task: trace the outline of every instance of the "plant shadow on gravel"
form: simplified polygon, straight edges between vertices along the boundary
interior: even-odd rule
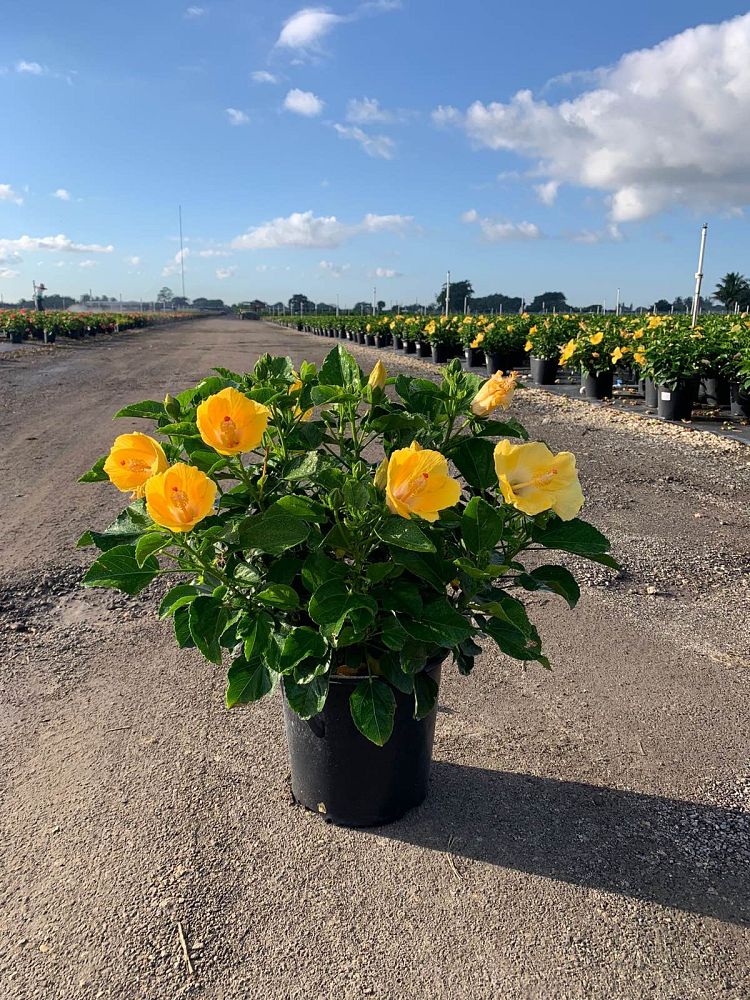
[[[378,831],[384,836],[461,857],[546,877],[575,885],[613,893],[743,925],[750,924],[750,897],[747,872],[750,859],[750,815],[741,811],[592,785],[434,761],[429,795],[424,805],[401,821]]]

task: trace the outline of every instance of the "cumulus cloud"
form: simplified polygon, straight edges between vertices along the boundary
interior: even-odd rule
[[[378,267],[369,273],[372,278],[386,279],[395,279],[403,276],[403,274],[392,268]]]
[[[356,126],[346,126],[339,124],[334,124],[334,128],[341,138],[357,142],[366,154],[374,158],[393,159],[395,155],[395,142],[390,138],[384,135],[373,135]]]
[[[347,121],[356,124],[394,123],[402,120],[409,114],[403,110],[391,111],[382,108],[378,100],[374,98],[364,97],[360,99],[352,98],[347,103],[346,117]]]
[[[316,217],[312,211],[293,213],[287,217],[280,217],[252,228],[246,233],[236,237],[230,245],[235,249],[274,249],[282,247],[315,248],[336,248],[357,235],[384,232],[400,233],[408,229],[414,220],[409,216],[368,214],[359,223],[347,224],[339,220],[336,216]]]
[[[8,201],[18,205],[23,205],[23,197],[16,192],[10,184],[0,184],[0,201]]]
[[[125,262],[131,266],[136,267],[140,266],[142,262],[141,257],[133,255],[135,256],[129,256],[124,258]]]
[[[251,76],[252,80],[257,83],[268,84],[275,84],[279,82],[278,77],[268,71],[262,70],[252,72]]]
[[[512,151],[537,160],[539,173],[557,184],[565,182],[604,192],[608,197],[611,220],[616,223],[642,219],[679,204],[730,210],[750,202],[750,13],[722,23],[689,29],[652,48],[628,53],[614,66],[596,72],[597,85],[574,98],[556,104],[536,99],[529,90],[519,91],[508,103],[474,103],[464,112],[441,106],[432,115],[436,124],[462,127],[476,146]]]
[[[318,265],[319,269],[329,275],[329,276],[337,279],[342,277],[346,271],[350,270],[351,265],[347,263],[341,265],[337,265],[333,262],[325,260],[321,260]]]
[[[79,267],[85,269],[89,269],[93,268],[97,266],[97,262],[92,259],[87,259],[79,262]]]
[[[207,12],[205,8],[198,6],[188,6],[185,11],[185,19],[197,19],[203,17]]]
[[[321,113],[324,107],[324,102],[313,93],[296,88],[289,91],[285,97],[283,106],[285,110],[307,117],[316,117]]]
[[[400,0],[372,0],[361,4],[351,14],[345,15],[336,14],[324,7],[309,7],[303,8],[291,15],[283,24],[276,44],[277,48],[290,50],[302,55],[320,52],[320,43],[338,25],[352,22],[369,15],[383,13],[400,8]]]
[[[540,202],[545,205],[550,206],[554,204],[557,198],[560,185],[558,181],[549,181],[535,186],[535,191]]]
[[[483,238],[486,242],[496,242],[526,240],[533,240],[541,238],[542,234],[537,225],[524,221],[518,223],[499,221],[486,217],[480,217],[476,210],[472,209],[460,216],[463,222],[469,224],[478,224]]]
[[[597,244],[605,242],[622,242],[623,236],[618,226],[614,223],[611,223],[602,230],[584,230],[580,232],[574,233],[569,237],[572,241],[584,244]]]
[[[237,266],[230,266],[225,268],[217,268],[215,272],[216,276],[219,280],[224,280],[233,276],[237,271]]]
[[[38,62],[32,61],[19,60],[15,65],[16,72],[22,74],[37,75],[41,75],[45,73],[45,67]]]
[[[71,201],[71,196],[70,192],[63,188],[58,188],[53,192],[52,196],[57,199],[63,201]]]
[[[19,253],[44,250],[54,252],[83,253],[111,253],[114,249],[113,245],[85,244],[75,243],[63,234],[54,236],[34,237],[24,235],[17,239],[0,238],[0,257],[10,251]]]
[[[225,114],[230,125],[233,126],[241,126],[249,123],[250,119],[246,112],[230,107],[225,109]]]
[[[178,250],[173,257],[172,261],[168,262],[162,270],[162,277],[169,277],[181,273],[184,262],[192,253],[190,247],[186,247],[182,250]]]
[[[210,248],[198,251],[197,256],[204,258],[219,258],[231,256],[231,251],[226,250]]]

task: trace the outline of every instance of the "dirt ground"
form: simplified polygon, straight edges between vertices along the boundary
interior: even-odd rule
[[[578,454],[589,518],[609,534],[626,569],[620,576],[583,566],[583,601],[575,613],[556,600],[538,599],[534,611],[555,670],[527,670],[488,650],[469,679],[445,671],[430,799],[402,821],[372,832],[334,828],[291,804],[279,701],[225,711],[222,672],[174,645],[169,625],[157,622],[153,600],[78,588],[89,554],[73,548],[84,528],[108,524],[123,502],[108,484],[76,485],[76,479],[131,423],[109,419],[125,403],[181,390],[214,366],[247,367],[265,349],[318,361],[333,343],[258,323],[213,319],[0,361],[0,509],[2,513],[0,601],[0,996],[3,1000],[313,998],[317,1000],[625,1000],[745,1000],[750,993],[747,926],[750,919],[750,783],[747,764],[750,642],[750,450],[741,445],[528,390],[516,406],[533,435]],[[195,968],[190,975],[177,937],[181,923]],[[362,366],[371,367],[376,351],[357,348]]]

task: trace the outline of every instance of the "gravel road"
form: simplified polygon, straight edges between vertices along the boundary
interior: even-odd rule
[[[173,645],[170,627],[156,622],[154,601],[77,587],[87,556],[72,546],[85,527],[108,524],[122,502],[108,485],[78,486],[75,480],[129,423],[109,419],[125,403],[181,390],[215,365],[246,367],[265,349],[318,361],[333,343],[259,323],[214,319],[153,331],[143,331],[0,362],[2,573],[0,580],[0,996],[3,1000],[313,998],[317,1000],[642,1000],[747,1000],[750,906],[750,784],[747,764],[750,642],[750,451],[745,446],[530,390],[519,395],[517,414],[535,435],[578,454],[589,518],[609,534],[626,569],[617,577],[586,565],[580,610],[540,597],[534,610],[555,670],[523,669],[488,650],[468,680],[448,671],[441,695],[431,794],[426,804],[400,822],[373,832],[338,829],[291,805],[279,700],[226,713],[221,672]],[[386,352],[356,348],[364,368]],[[178,938],[182,926],[195,972],[190,973]]]

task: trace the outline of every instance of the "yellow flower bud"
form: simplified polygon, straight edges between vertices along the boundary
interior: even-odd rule
[[[379,359],[371,371],[368,381],[368,384],[371,389],[383,389],[386,383],[387,377],[387,370]]]

